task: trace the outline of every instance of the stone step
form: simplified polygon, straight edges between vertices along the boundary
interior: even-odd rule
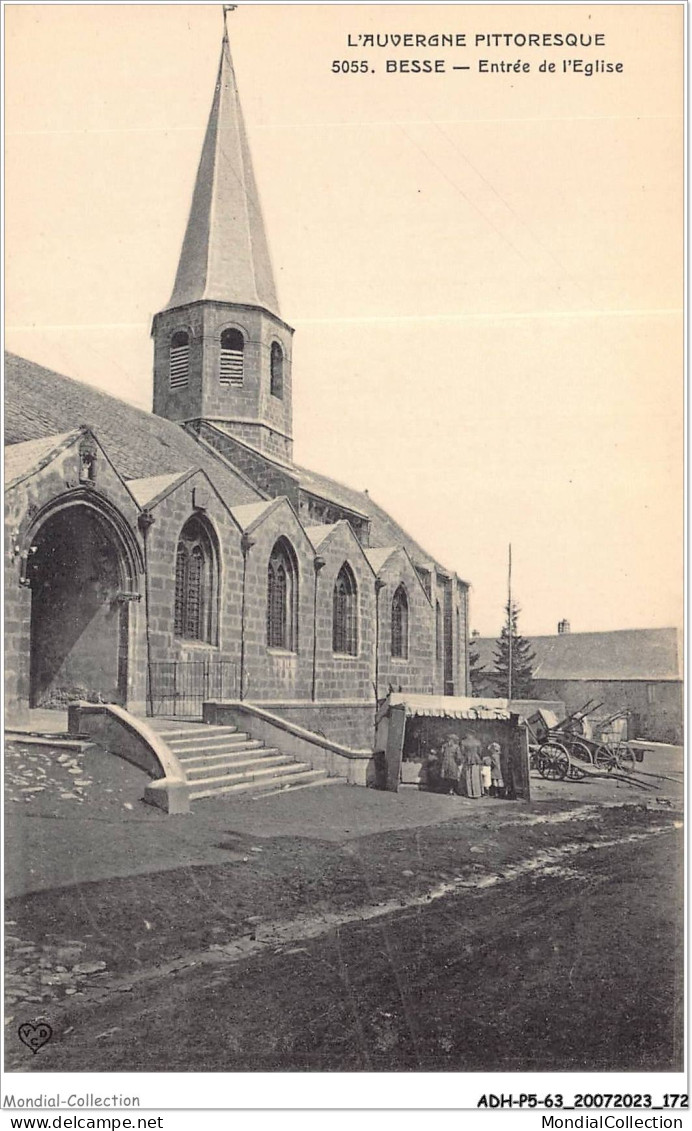
[[[238,776],[245,776],[256,771],[295,765],[291,758],[277,753],[277,756],[258,759],[238,760],[233,760],[226,762],[216,762],[212,764],[203,764],[185,768],[186,777],[189,782],[198,781],[204,776],[219,776],[223,770],[243,770]]]
[[[308,781],[303,784],[298,783],[294,784],[277,784],[276,787],[271,789],[267,788],[261,790],[258,796],[267,797],[286,792],[292,792],[303,789],[316,788],[325,786],[344,785],[344,779],[339,777],[329,777],[325,776],[316,780]],[[314,773],[327,773],[324,771],[314,771]]]
[[[4,734],[5,742],[15,744],[34,746],[48,747],[67,751],[82,752],[90,749],[94,746],[93,739],[80,739],[74,736],[55,734],[46,732],[45,734],[33,733],[32,734],[15,730],[5,729]]]
[[[247,733],[240,733],[236,735],[209,740],[202,735],[192,741],[179,742],[167,741],[169,748],[178,755],[199,750],[222,750],[226,748],[234,749],[247,745],[262,745],[260,740],[252,739]]]
[[[187,741],[201,737],[208,739],[227,737],[238,734],[238,728],[234,726],[214,726],[202,724],[195,724],[182,729],[156,731],[167,742]]]
[[[212,764],[216,762],[228,761],[230,763],[252,756],[255,760],[263,757],[276,755],[282,752],[276,748],[268,748],[259,743],[256,747],[248,745],[247,749],[241,749],[237,751],[219,752],[184,757],[179,759],[181,765],[186,768],[201,764]]]
[[[249,780],[225,784],[223,778],[213,785],[211,781],[205,781],[203,789],[192,788],[189,795],[191,801],[223,794],[250,792],[257,793],[264,790],[279,792],[288,791],[288,787],[294,788],[301,784],[311,784],[326,776],[325,771],[299,768],[306,764],[295,764],[296,772],[279,777],[275,776],[269,777],[263,781]]]
[[[205,778],[203,785],[208,786],[222,786],[281,778],[285,775],[300,772],[308,771],[312,768],[306,763],[296,763],[292,762],[275,767],[269,767],[265,769],[253,768],[246,772],[238,772],[222,773],[210,778]]]

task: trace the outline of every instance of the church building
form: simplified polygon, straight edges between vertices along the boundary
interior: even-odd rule
[[[203,700],[242,700],[356,750],[372,749],[375,708],[391,689],[441,695],[467,695],[468,584],[433,558],[368,496],[294,463],[292,427],[292,328],[282,319],[228,42],[224,34],[219,71],[171,301],[153,318],[154,384],[152,414],[18,356],[8,355],[5,370],[6,488],[5,637],[7,713],[38,707],[63,707],[74,700],[119,704],[135,716],[200,717]]]

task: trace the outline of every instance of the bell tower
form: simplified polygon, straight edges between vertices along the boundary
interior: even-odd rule
[[[220,65],[172,297],[165,309],[154,316],[152,334],[154,341],[154,413],[178,422],[205,419],[261,451],[290,461],[292,454],[292,393],[291,370],[293,329],[281,319],[262,213],[242,114],[227,32],[224,28]]]

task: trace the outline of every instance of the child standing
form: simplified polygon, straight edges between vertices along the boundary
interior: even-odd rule
[[[492,757],[488,751],[482,758],[481,771],[481,779],[483,796],[488,796],[490,792],[492,781]]]
[[[504,782],[502,774],[501,761],[501,749],[499,743],[490,743],[488,749],[488,753],[491,759],[491,795],[497,797],[501,797],[504,789]]]

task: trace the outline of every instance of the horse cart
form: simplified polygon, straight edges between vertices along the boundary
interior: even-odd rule
[[[618,712],[600,721],[600,738],[589,736],[585,719],[601,707],[601,703],[593,705],[593,700],[589,700],[583,707],[559,721],[550,711],[540,710],[527,721],[529,733],[530,763],[544,778],[554,781],[567,779],[580,780],[590,774],[615,772],[631,776],[642,757],[641,751],[636,750],[622,736],[622,729],[615,724],[626,718],[625,712]]]

